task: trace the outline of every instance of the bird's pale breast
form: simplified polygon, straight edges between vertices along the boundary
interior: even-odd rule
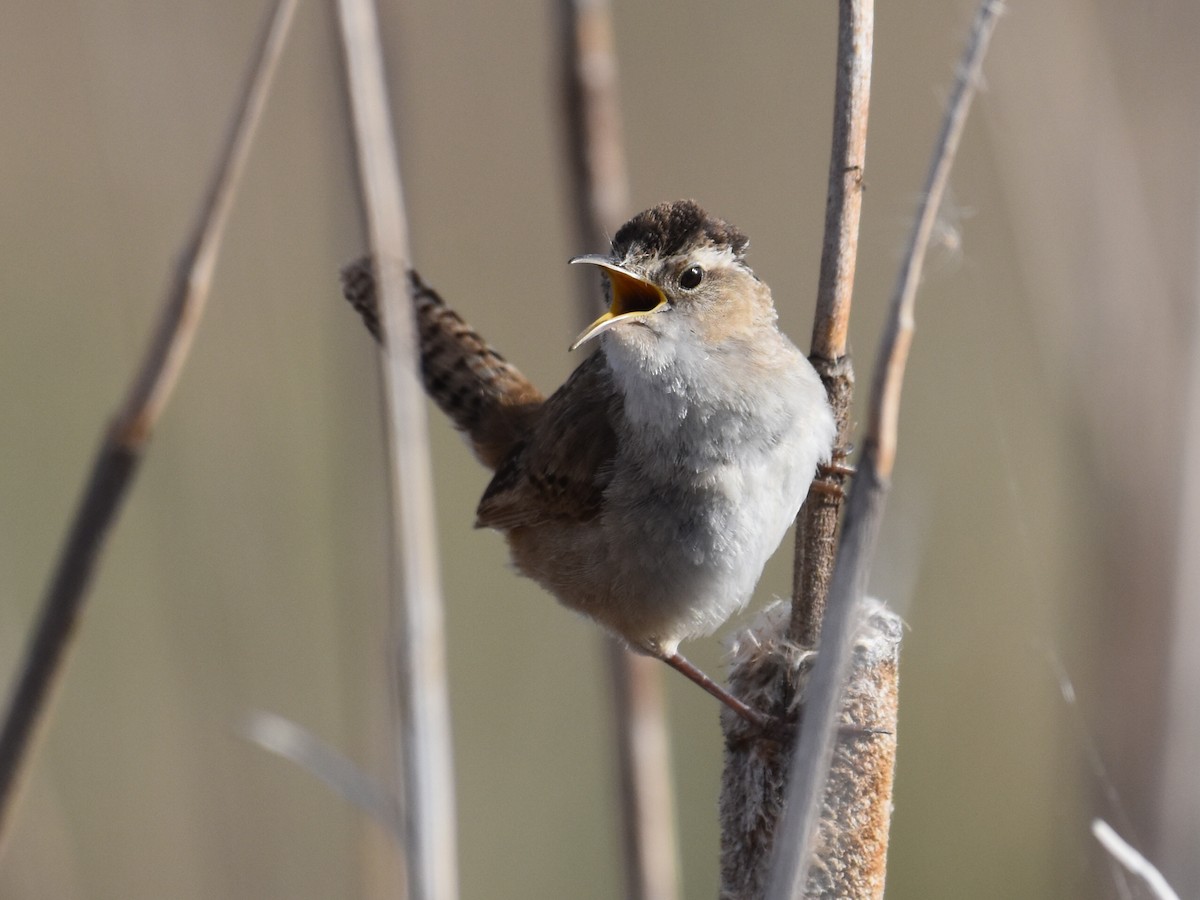
[[[624,399],[619,448],[606,498],[604,530],[618,608],[625,621],[613,625],[629,639],[670,651],[682,639],[711,632],[748,601],[764,567],[797,513],[819,462],[828,458],[835,430],[820,382],[807,360],[776,331],[778,342],[762,371],[746,372],[744,353],[729,361],[710,351],[700,354],[676,353],[665,367],[649,366],[615,341],[606,347],[615,382]]]

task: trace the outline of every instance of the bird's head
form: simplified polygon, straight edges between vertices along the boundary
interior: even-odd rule
[[[691,200],[664,203],[636,215],[615,234],[610,255],[589,255],[573,258],[571,262],[598,266],[608,278],[609,309],[578,336],[571,350],[606,332],[623,341],[690,340],[716,342],[774,322],[775,316],[769,290],[743,261],[749,239],[734,226],[709,215]]]

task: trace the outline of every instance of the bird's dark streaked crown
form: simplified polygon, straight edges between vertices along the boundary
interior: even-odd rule
[[[619,260],[634,254],[666,258],[680,253],[685,247],[702,244],[729,248],[739,261],[743,258],[749,242],[748,237],[734,226],[708,214],[692,200],[682,200],[661,204],[637,214],[619,229],[612,242],[612,255]]]

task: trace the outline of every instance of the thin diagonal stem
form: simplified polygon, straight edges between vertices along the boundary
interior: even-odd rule
[[[768,899],[784,900],[803,896],[829,767],[843,687],[876,538],[895,459],[900,392],[913,329],[913,307],[924,256],[978,81],[989,40],[1002,5],[998,0],[983,0],[973,24],[933,155],[922,200],[893,293],[877,358],[862,459],[850,495],[819,649],[790,772],[787,807],[777,840]]]
[[[233,121],[195,226],[183,249],[164,303],[158,328],[124,401],[97,451],[88,481],[41,606],[38,621],[30,638],[9,703],[0,740],[0,841],[6,835],[17,787],[39,724],[43,722],[54,686],[63,669],[108,532],[115,521],[149,439],[171,395],[189,353],[206,302],[226,223],[296,5],[295,0],[278,0],[262,35]]]

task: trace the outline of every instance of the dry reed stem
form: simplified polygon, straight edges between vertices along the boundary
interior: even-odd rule
[[[835,361],[845,356],[862,206],[873,49],[874,10],[872,0],[840,0],[834,117],[824,238],[811,350],[819,359]]]
[[[559,0],[564,114],[573,203],[580,249],[600,250],[628,215],[630,202],[626,159],[621,121],[617,61],[615,52],[611,6],[608,0]],[[594,316],[585,309],[584,313],[589,323]],[[587,282],[594,285],[594,277]]]
[[[392,834],[397,841],[403,841],[404,834],[402,813],[395,794],[367,775],[348,758],[307,730],[290,720],[270,712],[254,712],[247,716],[241,728],[244,737],[266,751],[290,761],[320,781],[350,804],[369,815]]]
[[[0,842],[4,839],[33,740],[41,729],[54,688],[64,668],[94,570],[150,438],[168,402],[187,359],[207,298],[230,210],[296,6],[295,0],[278,0],[257,44],[253,65],[240,93],[238,106],[196,222],[179,257],[155,333],[123,403],[98,448],[90,475],[42,603],[9,702],[0,741]]]
[[[606,637],[605,662],[613,692],[613,717],[620,792],[621,831],[627,896],[631,900],[672,900],[679,896],[678,852],[668,737],[665,720],[661,668],[659,661],[631,653],[618,642]],[[617,63],[614,44],[611,5],[607,0],[559,0],[565,133],[579,250],[600,250],[628,216],[629,188],[621,123]],[[579,272],[579,328],[585,327],[596,315],[595,277]]]
[[[607,662],[614,693],[614,727],[617,745],[626,896],[630,900],[671,900],[680,896],[679,855],[668,735],[664,714],[661,663],[654,659],[635,655],[610,637],[607,641]]]
[[[803,724],[791,765],[786,810],[776,845],[768,898],[780,900],[802,896],[812,863],[819,816],[826,786],[847,667],[876,538],[895,459],[900,394],[913,328],[913,307],[924,256],[970,105],[977,87],[987,46],[1002,5],[998,0],[983,0],[974,20],[935,148],[922,200],[891,300],[876,364],[863,455],[850,494],[820,647],[804,708]]]
[[[840,0],[834,116],[824,236],[810,359],[823,380],[838,425],[834,456],[841,456],[847,444],[854,379],[852,364],[846,353],[864,183],[874,23],[873,0]],[[842,500],[835,494],[812,489],[796,522],[791,637],[806,646],[816,646],[836,555],[836,532]],[[841,487],[845,479],[827,475],[824,481]]]
[[[822,378],[837,422],[837,456],[842,456],[846,445],[854,376],[846,348],[862,204],[872,56],[874,13],[872,0],[840,0],[836,83],[824,239],[810,359]],[[730,677],[735,685],[771,684],[775,695],[763,696],[758,706],[782,716],[795,707],[801,678],[791,660],[792,652],[810,654],[818,639],[834,567],[841,497],[813,489],[797,519],[791,611],[785,631],[765,638],[761,652],[736,657]],[[794,739],[781,744],[762,742],[753,755],[742,752],[739,724],[726,719],[727,752],[722,794],[722,893],[727,898],[761,897],[766,886],[773,840],[778,827]],[[894,739],[880,755],[873,746],[847,748],[842,772],[886,770],[887,792],[876,791],[881,777],[842,783],[840,796],[877,812],[871,819],[883,827],[865,831],[859,818],[837,818],[837,834],[828,833],[822,856],[823,871],[838,872],[838,885],[845,887],[884,869]],[[894,667],[871,671],[877,678],[869,694],[894,711],[897,686]],[[843,484],[841,476],[824,476],[826,483]],[[752,821],[753,829],[738,826]]]
[[[392,515],[391,566],[392,662],[398,725],[395,753],[404,795],[406,867],[410,900],[453,900],[458,893],[454,791],[443,616],[425,402],[417,376],[419,359],[405,274],[410,258],[398,157],[391,126],[376,10],[371,0],[338,0],[338,9],[362,200],[373,255],[384,331],[390,337],[381,350]]]
[[[1159,900],[1179,900],[1179,896],[1158,869],[1102,819],[1093,819],[1092,830],[1094,836],[1114,860],[1141,880],[1152,895]]]

